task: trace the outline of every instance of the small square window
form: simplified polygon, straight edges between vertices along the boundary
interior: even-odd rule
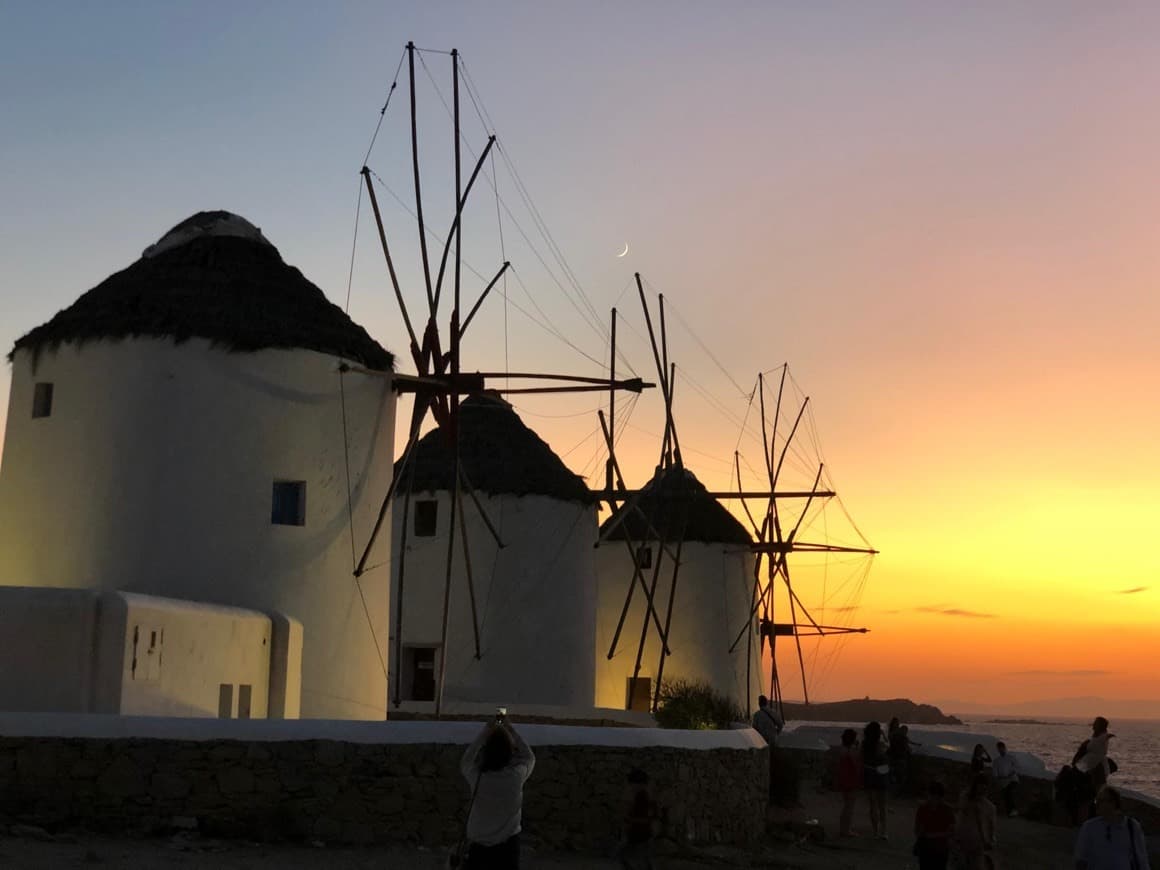
[[[306,482],[302,481],[274,481],[273,486],[271,522],[275,524],[301,526],[305,525]]]
[[[643,546],[637,549],[637,567],[641,569],[648,569],[652,567],[652,550],[651,546]]]
[[[32,414],[32,418],[41,418],[50,416],[52,412],[54,385],[49,382],[39,382],[35,384],[34,391]]]
[[[416,537],[435,536],[437,530],[438,502],[434,500],[423,500],[415,502],[414,527],[414,533]]]

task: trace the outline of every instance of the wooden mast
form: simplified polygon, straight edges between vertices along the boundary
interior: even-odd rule
[[[503,393],[562,393],[609,389],[613,396],[618,388],[639,392],[654,385],[638,378],[616,380],[614,366],[608,379],[543,373],[476,373],[463,375],[461,341],[473,317],[511,264],[505,261],[464,318],[461,281],[463,213],[467,198],[497,140],[492,133],[465,186],[463,182],[459,53],[452,49],[455,198],[454,218],[440,258],[438,277],[433,281],[424,210],[419,154],[414,42],[406,43],[409,77],[411,166],[428,316],[421,343],[407,310],[368,166],[360,170],[370,197],[381,246],[400,313],[406,326],[417,376],[394,375],[396,391],[416,393],[409,437],[354,575],[366,572],[368,559],[405,471],[407,481],[414,481],[413,454],[427,410],[431,410],[440,429],[453,445],[452,481],[435,706],[436,716],[442,716],[448,664],[448,645],[457,534],[461,536],[466,582],[471,607],[476,659],[483,657],[463,494],[465,490],[499,548],[505,546],[470,484],[460,451],[460,396],[483,390],[487,377],[557,381],[552,386],[504,389]],[[405,552],[400,552],[395,620],[395,705],[401,703],[400,665],[402,656],[405,567]],[[438,325],[441,294],[452,243],[455,247],[452,301],[447,352],[442,351]],[[403,507],[404,524],[409,520],[412,482]],[[658,629],[659,618],[651,607]]]

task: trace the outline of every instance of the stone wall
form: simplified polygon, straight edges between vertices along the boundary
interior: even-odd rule
[[[0,736],[0,814],[52,830],[75,826],[112,832],[147,833],[192,826],[208,834],[265,840],[298,839],[340,843],[410,842],[436,846],[457,841],[471,793],[458,769],[463,743],[381,743],[318,739],[171,739]],[[538,763],[525,791],[524,826],[527,840],[557,849],[600,850],[615,844],[622,822],[625,774],[634,766],[648,771],[663,811],[664,834],[684,841],[745,843],[761,836],[769,751],[751,746],[701,749],[678,746],[547,744],[542,739],[533,747]]]

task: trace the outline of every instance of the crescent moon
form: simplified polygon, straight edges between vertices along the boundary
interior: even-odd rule
[[[617,255],[618,258],[622,258],[627,255],[629,248],[628,243],[625,243],[624,249],[621,253]]]

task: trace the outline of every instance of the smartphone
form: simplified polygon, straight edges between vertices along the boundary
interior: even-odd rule
[[[496,720],[500,721],[506,718],[507,714],[507,707],[497,707],[496,712]]]

